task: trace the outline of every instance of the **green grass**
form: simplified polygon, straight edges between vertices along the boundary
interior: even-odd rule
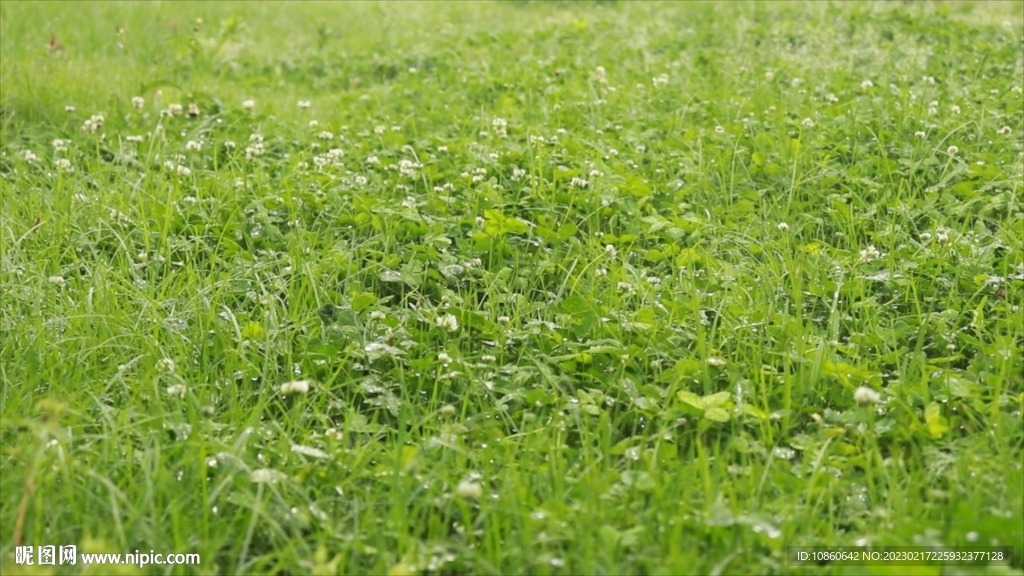
[[[123,573],[658,574],[1022,573],[1024,549],[1024,192],[1024,3],[454,3],[448,4],[4,3],[0,9],[0,567],[4,574],[109,573],[112,568],[18,566],[14,545],[77,545],[80,552],[199,553],[200,566],[119,568]],[[788,567],[787,545],[1015,545],[1012,567]],[[282,384],[308,380],[309,392],[283,393]],[[102,112],[102,125],[88,133],[82,124]],[[176,102],[187,113],[163,115]]]

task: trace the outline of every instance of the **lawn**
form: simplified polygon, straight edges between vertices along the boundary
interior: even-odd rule
[[[1023,574],[1024,558],[1024,2],[774,3],[527,2],[483,3],[4,3],[0,10],[0,567],[3,574]],[[795,546],[1015,546],[1010,566],[793,565],[786,547]],[[169,566],[27,565],[22,549],[74,545],[79,553],[199,553],[200,564]]]

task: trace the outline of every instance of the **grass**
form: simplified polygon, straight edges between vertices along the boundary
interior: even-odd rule
[[[1024,311],[1024,94],[1024,4],[1015,3],[445,3],[4,3],[0,6],[0,570],[6,574],[87,573],[690,574],[1021,573],[1024,550]],[[1011,567],[787,566],[787,545],[1013,545]],[[80,552],[198,552],[199,567],[29,567],[15,563],[15,545],[77,545]]]

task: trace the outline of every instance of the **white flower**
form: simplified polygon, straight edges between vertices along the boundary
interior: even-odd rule
[[[174,373],[176,367],[175,362],[170,358],[166,357],[161,359],[156,363],[156,367],[158,371],[162,373],[169,374]]]
[[[69,140],[55,139],[52,141],[52,145],[55,151],[55,152],[59,152],[66,151],[68,146],[71,142]]]
[[[177,103],[173,103],[168,105],[167,111],[166,111],[168,115],[173,116],[180,116],[183,111],[182,105]]]
[[[810,118],[804,118],[802,122],[802,126],[806,128],[811,128],[815,125],[814,121]]]
[[[449,149],[446,145],[440,145],[442,146],[438,146],[437,151],[440,153],[446,153],[450,150]]]
[[[585,188],[589,186],[589,182],[583,178],[574,177],[570,182],[570,186],[574,188]]]
[[[333,140],[334,136],[335,135],[331,132],[327,131],[322,131],[317,134],[317,138],[324,140]]]
[[[463,480],[457,485],[456,494],[460,497],[469,500],[477,500],[481,498],[483,493],[482,486],[478,483],[467,480]]]
[[[936,82],[934,77],[930,76],[923,76],[922,78],[922,82],[929,84],[935,84]]]
[[[436,324],[441,327],[453,332],[458,330],[459,326],[457,318],[451,314],[444,314],[436,318]]]
[[[873,82],[869,79],[865,79],[861,84],[861,88],[866,90],[867,89],[871,88],[874,86]]]
[[[55,159],[55,165],[59,171],[66,172],[73,172],[74,170],[70,160],[64,158]]]
[[[605,68],[602,66],[597,66],[595,69],[595,73],[597,81],[601,83],[606,83],[607,81]]]
[[[315,128],[319,126],[319,121],[315,119],[309,121],[308,126],[311,128]]]
[[[165,391],[170,396],[184,397],[187,391],[187,387],[182,384],[173,384],[175,385],[168,386]]]
[[[777,229],[781,231],[785,231],[789,229],[789,224],[785,222],[781,222],[777,225]]]
[[[609,257],[614,258],[617,256],[617,250],[615,246],[610,244],[607,244],[604,249],[606,253]]]
[[[952,145],[947,148],[947,154],[951,156],[954,156],[958,154],[959,150],[958,146]]]
[[[131,104],[133,108],[138,109],[142,109],[145,104],[145,99],[140,96],[135,96],[131,98]]]
[[[455,406],[451,404],[446,404],[440,408],[440,413],[444,416],[449,418],[454,417],[457,412],[457,410]]]
[[[854,398],[855,402],[862,405],[869,404],[875,404],[880,402],[881,398],[879,393],[868,387],[864,386],[859,386],[854,393]]]
[[[178,165],[175,169],[178,175],[183,176],[187,176],[191,175],[191,169],[187,167],[182,165]]]
[[[501,315],[496,318],[497,322],[502,323],[508,323],[511,321],[510,317],[505,315]]]
[[[310,108],[311,104],[309,100],[299,100],[297,104],[297,106],[301,109],[306,109]]]
[[[668,85],[669,81],[669,76],[663,73],[652,79],[652,85],[656,87]]]
[[[200,142],[189,140],[184,147],[188,151],[199,151],[202,147],[202,143]]]
[[[627,282],[618,282],[617,286],[618,290],[622,291],[623,292],[630,292],[632,289],[632,285]]]
[[[36,163],[39,161],[39,157],[30,150],[24,150],[23,157],[26,162],[32,163]]]
[[[646,281],[650,284],[654,286],[660,285],[662,281],[660,277],[654,276],[647,276]]]
[[[226,140],[224,143],[225,148],[229,150],[232,150],[236,148],[236,142],[232,140]]]
[[[917,131],[914,136],[922,139],[926,138],[927,134],[923,131]]]
[[[77,108],[73,105],[66,105],[64,109],[65,109],[66,112],[71,113],[75,111],[76,109]]]
[[[826,96],[826,100],[830,103],[835,103],[839,102],[839,100],[834,93],[828,93]]]
[[[507,121],[502,118],[497,117],[492,120],[492,126],[499,135],[503,137],[507,136]]]
[[[200,115],[200,111],[198,105],[194,103],[189,103],[187,110],[187,115],[191,118],[195,118]]]
[[[381,135],[385,133],[387,129],[386,126],[381,125],[377,125],[374,129],[374,133],[378,135]]]
[[[861,262],[870,262],[878,259],[882,257],[882,255],[873,245],[869,245],[866,249],[860,251],[859,258]]]
[[[719,125],[718,124],[715,128],[715,132],[719,134],[721,134],[725,133],[725,129],[723,126]]]
[[[726,360],[713,356],[712,356],[707,359],[707,363],[713,366],[720,367],[726,365]]]
[[[997,133],[1004,136],[1008,136],[1012,133],[1012,129],[1008,126],[1003,127],[997,131]]]
[[[447,365],[451,363],[452,359],[450,355],[446,352],[442,352],[438,353],[437,357],[439,361],[443,364]]]
[[[527,171],[518,167],[513,169],[512,176],[512,181],[520,181],[527,175]]]
[[[597,269],[596,269],[594,274],[596,278],[601,278],[606,277],[608,273],[607,269],[603,268],[599,268]]]
[[[372,155],[367,157],[366,162],[370,164],[380,164],[380,161],[378,157],[374,155]]]
[[[950,109],[951,113],[958,115],[961,113],[961,108],[957,105],[953,105]]]
[[[285,382],[280,387],[280,392],[287,395],[306,394],[310,391],[311,384],[309,380],[295,380],[293,381]]]
[[[63,277],[58,275],[48,277],[48,281],[53,284],[60,286],[64,285],[65,281]]]
[[[239,177],[237,178],[236,178],[234,182],[234,186],[237,188],[244,188],[245,186],[245,182],[243,178]]]
[[[130,143],[140,143],[144,141],[144,137],[141,135],[126,135],[125,140]]]
[[[243,110],[250,111],[254,110],[255,106],[255,101],[250,99],[242,102],[241,106],[242,106]]]

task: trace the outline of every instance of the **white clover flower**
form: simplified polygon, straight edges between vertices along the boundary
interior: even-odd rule
[[[236,148],[236,142],[232,140],[226,140],[224,143],[225,148],[229,150],[232,150]]]
[[[437,147],[437,151],[440,153],[447,153],[449,150],[448,146],[444,145],[442,145]]]
[[[387,129],[386,126],[380,125],[378,125],[374,127],[374,133],[377,135],[381,135],[385,133]]]
[[[131,98],[131,104],[133,108],[138,109],[142,109],[145,104],[145,99],[140,96],[135,96]]]
[[[923,131],[917,131],[914,136],[922,139],[926,138],[927,134]]]
[[[457,410],[455,406],[451,404],[446,404],[440,408],[441,415],[450,418],[456,416]]]
[[[179,116],[183,113],[183,108],[181,104],[173,103],[168,105],[166,113],[171,116]]]
[[[467,500],[478,500],[482,497],[483,493],[482,487],[479,483],[467,480],[463,480],[457,485],[456,494],[460,497]]]
[[[451,363],[452,359],[450,355],[446,352],[442,351],[442,352],[438,353],[437,358],[442,364],[447,365]]]
[[[881,401],[881,397],[879,393],[869,387],[863,386],[859,386],[855,391],[853,396],[856,403],[863,405],[870,404],[876,404]]]
[[[55,165],[58,170],[62,172],[73,172],[74,170],[70,160],[63,158],[55,159]]]
[[[958,146],[952,145],[947,148],[947,154],[951,156],[954,156],[958,154],[959,150]]]
[[[36,163],[39,161],[39,157],[30,150],[25,150],[23,153],[23,157],[26,162],[31,163]]]
[[[280,387],[280,393],[288,395],[303,395],[309,392],[311,385],[310,380],[295,380],[293,381],[285,382]]]
[[[201,150],[202,146],[201,142],[189,140],[184,147],[188,151],[197,151]]]
[[[140,143],[144,141],[144,136],[140,135],[126,135],[125,140],[130,143]]]
[[[512,181],[520,181],[526,176],[527,172],[526,170],[517,167],[513,169],[512,176]]]
[[[599,268],[597,269],[596,269],[594,274],[596,278],[601,278],[606,277],[608,273],[607,269],[603,268]]]
[[[864,79],[861,84],[861,88],[866,90],[871,88],[874,86],[873,82],[869,79]]]
[[[70,113],[74,112],[77,108],[73,105],[66,105],[64,108],[65,112]]]
[[[55,151],[55,152],[59,152],[66,151],[69,144],[70,144],[70,140],[55,139],[52,141],[52,145]]]
[[[626,282],[618,282],[617,285],[618,290],[624,292],[628,292],[632,291],[633,287],[630,283]]]
[[[725,133],[725,129],[724,127],[720,125],[716,125],[715,130],[715,132],[719,134],[723,134]]]
[[[65,279],[61,276],[55,275],[48,278],[48,282],[62,287],[65,283]]]
[[[332,132],[328,131],[322,131],[317,134],[318,138],[322,140],[332,140],[334,139],[334,135]]]
[[[662,280],[660,277],[654,276],[648,276],[646,279],[647,282],[653,286],[657,286],[661,284]]]
[[[183,176],[189,176],[192,172],[190,168],[182,165],[178,165],[175,169],[178,175]]]
[[[354,180],[355,184],[359,186],[365,186],[368,182],[368,178],[362,175],[355,175]]]
[[[1005,136],[1010,136],[1012,132],[1012,129],[1008,126],[1004,126],[996,132],[999,134]]]
[[[416,162],[411,161],[407,159],[401,159],[398,164],[399,172],[403,175],[409,177],[413,177],[417,174],[416,170],[422,167],[422,165]]]
[[[453,332],[458,330],[459,326],[457,318],[453,315],[449,313],[436,317],[436,324],[441,327]]]
[[[934,77],[925,75],[927,76],[922,76],[922,82],[927,83],[925,84],[930,84],[934,85],[936,82]]]
[[[175,372],[176,367],[175,362],[170,358],[166,357],[157,361],[156,365],[157,371],[166,374],[170,374]]]
[[[838,103],[839,101],[838,97],[833,93],[828,93],[826,96],[826,100],[830,103]]]
[[[241,106],[242,106],[243,110],[247,111],[251,111],[254,110],[255,106],[255,101],[251,99],[242,102]]]
[[[606,253],[609,257],[614,258],[617,256],[617,250],[615,246],[610,244],[607,244],[604,249]]]
[[[501,315],[496,318],[497,322],[500,323],[509,323],[511,320],[509,316],[505,315]]]
[[[168,386],[165,391],[167,395],[172,396],[180,397],[184,397],[187,391],[187,387],[182,384],[173,384],[175,385]]]
[[[187,110],[187,116],[191,118],[196,118],[200,116],[200,110],[197,104],[193,103],[189,103]]]
[[[297,104],[298,108],[303,109],[309,109],[312,103],[308,100],[299,100]]]
[[[954,105],[950,107],[951,114],[952,113],[958,116],[961,112],[961,108],[957,105]]]
[[[802,126],[805,128],[810,128],[814,127],[815,123],[814,122],[811,118],[804,118],[802,122]]]
[[[712,356],[707,358],[707,362],[709,365],[719,367],[724,366],[727,364],[726,360],[719,357]]]
[[[237,188],[243,188],[245,187],[245,183],[244,179],[239,177],[234,180],[234,186]]]
[[[668,85],[669,81],[669,75],[663,73],[653,78],[652,79],[652,85],[656,87]]]
[[[860,251],[859,256],[860,261],[865,263],[874,261],[882,257],[882,254],[878,251],[874,245],[869,245],[867,248]]]
[[[789,227],[788,223],[784,222],[779,222],[778,226],[777,224],[777,229],[781,231],[785,231],[789,229]]]
[[[570,181],[570,186],[574,188],[585,188],[589,186],[589,182],[586,179],[575,177]]]

